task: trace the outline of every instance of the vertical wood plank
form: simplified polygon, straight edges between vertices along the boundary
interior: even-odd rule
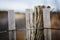
[[[9,30],[15,30],[15,14],[13,10],[9,10],[8,13],[8,20]]]
[[[38,17],[39,15],[38,20],[38,29],[39,27],[38,32],[38,36],[39,36],[38,40],[44,40],[43,37],[44,39],[43,34],[43,30],[40,29],[43,29],[43,7],[42,6],[38,6]]]
[[[41,6],[37,6],[36,9],[37,7],[36,12],[36,29],[37,27],[36,32],[36,40],[43,40],[43,30],[40,29],[43,29],[43,9],[42,11],[43,7]]]
[[[30,27],[31,31],[30,29],[31,37],[30,36],[31,39],[29,40],[34,40],[34,36],[33,31],[34,31],[33,24],[33,11],[34,10],[30,9],[30,25],[31,29]]]
[[[36,30],[36,18],[37,8],[35,6],[34,10],[35,8],[34,15],[34,26]]]
[[[36,19],[37,11],[37,7],[35,5],[34,12],[34,25],[35,29],[34,32],[35,36],[34,34],[34,40],[38,40],[36,38],[37,31],[36,26],[37,21],[36,23],[37,20]]]
[[[9,30],[15,30],[15,14],[13,10],[8,10],[8,26]],[[16,40],[16,31],[9,31],[9,40]]]
[[[44,28],[51,28],[50,17],[50,8],[44,8],[43,11],[43,18],[44,24]],[[45,40],[51,40],[51,29],[44,29],[44,34]]]
[[[30,21],[30,9],[26,9],[26,39],[29,40],[30,40],[30,23],[29,25]]]

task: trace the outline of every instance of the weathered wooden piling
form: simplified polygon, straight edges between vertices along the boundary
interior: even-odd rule
[[[8,23],[9,35],[9,40],[16,40],[16,31],[13,30],[17,29],[15,27],[15,12],[12,10],[8,10]]]
[[[44,28],[44,39],[47,40],[51,40],[51,28],[50,30],[51,26],[50,19],[50,14],[51,8],[49,7],[45,7],[43,10],[43,16]]]
[[[42,11],[43,7],[42,6],[39,6],[35,7],[35,12],[34,16],[35,14],[34,18],[35,16],[34,21],[34,27],[36,28],[35,32],[35,36],[34,40],[43,40],[43,9]]]

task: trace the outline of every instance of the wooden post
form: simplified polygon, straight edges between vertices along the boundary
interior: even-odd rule
[[[30,9],[26,9],[26,39],[29,40],[30,40]]]
[[[15,30],[15,14],[13,10],[8,10],[8,23],[9,27],[8,25],[9,29],[9,40],[16,40],[16,31],[13,31],[11,30]]]
[[[42,6],[38,6],[38,27],[37,25],[38,29],[38,38],[39,36],[38,40],[44,40],[43,37],[44,39],[43,34],[43,7]]]
[[[30,30],[31,38],[30,36],[31,39],[29,40],[34,40],[34,36],[33,31],[34,31],[33,24],[33,11],[34,10],[30,9]]]
[[[35,7],[34,12],[34,23],[35,31],[34,29],[35,33],[34,32],[35,36],[34,34],[34,40],[37,40],[36,36],[37,34],[36,23],[36,19],[37,11],[37,7]]]
[[[48,29],[45,29],[44,30],[44,36],[45,40],[51,40],[51,29],[50,30],[49,28],[51,28],[50,18],[50,12],[51,8],[44,8],[43,11],[43,16],[44,28],[48,28]]]
[[[36,6],[35,9],[34,18],[35,16],[34,21],[34,27],[36,28],[35,33],[35,38],[33,39],[38,40],[43,40],[43,29],[42,31],[43,27],[43,9],[42,11],[43,7],[41,6]]]

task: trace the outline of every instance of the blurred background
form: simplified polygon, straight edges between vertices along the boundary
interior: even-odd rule
[[[35,15],[34,12],[33,13],[32,15],[33,15],[33,22],[34,22],[34,19],[36,17],[36,20],[38,20],[39,21],[40,19],[37,19],[38,18],[38,16],[40,17],[41,16],[40,14],[38,15],[38,12],[39,10],[37,9],[36,8],[34,9],[34,7],[37,7],[38,6],[39,9],[40,6],[42,6],[41,9],[43,6],[46,6],[47,7],[47,6],[50,6],[51,7],[52,11],[50,12],[50,21],[51,21],[51,27],[52,29],[51,29],[52,31],[51,32],[52,33],[51,36],[52,37],[51,40],[60,40],[60,29],[59,28],[60,28],[60,0],[0,0],[0,40],[15,40],[14,38],[14,35],[13,34],[14,34],[14,31],[16,32],[16,40],[27,40],[26,35],[27,33],[26,33],[26,9],[32,9],[33,11],[35,11],[35,9],[36,9],[36,16],[34,16]],[[12,30],[12,35],[11,35],[11,39],[9,39],[9,32],[10,32],[8,27],[10,26],[8,25],[8,10],[14,10],[14,13],[15,13],[15,27],[17,28],[15,30]],[[34,32],[33,32],[33,35],[34,35],[34,40],[40,40],[41,37],[41,40],[46,40],[44,39],[44,35],[43,35],[45,33],[43,32],[44,30],[41,30],[41,29],[36,29],[36,30],[33,30]],[[42,19],[40,22],[42,22],[42,24],[41,25],[39,25],[40,24],[39,22],[37,24],[35,24],[37,28],[39,28],[42,27],[44,25],[42,21],[44,20]],[[42,36],[39,36],[41,32],[42,33]],[[40,12],[39,13],[42,13],[42,11],[40,10]],[[49,40],[47,36],[47,40]],[[30,19],[29,19],[29,22],[30,22]],[[30,36],[30,38],[33,38]],[[39,27],[37,25],[39,25]],[[34,25],[33,25],[34,28]],[[31,40],[31,39],[28,39]],[[31,33],[32,34],[32,32]],[[30,15],[30,14],[29,14]],[[28,16],[29,17],[29,16]],[[42,17],[41,17],[42,18]],[[28,22],[28,21],[27,21]],[[55,28],[56,28],[56,29]],[[33,40],[33,39],[32,40]]]

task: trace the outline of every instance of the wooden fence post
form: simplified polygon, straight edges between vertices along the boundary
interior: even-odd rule
[[[8,22],[9,34],[9,40],[16,40],[16,31],[12,31],[16,29],[15,26],[15,14],[13,10],[8,10]]]
[[[51,29],[50,17],[50,12],[51,8],[44,8],[43,11],[43,16],[44,28],[44,36],[45,40],[51,40],[51,31],[50,27]]]
[[[29,25],[30,21],[30,9],[26,9],[26,39],[29,40],[30,40],[30,23]]]
[[[34,10],[30,9],[30,35],[31,33],[30,37],[31,39],[29,40],[34,40],[34,36],[33,31],[34,31],[33,24],[33,11]]]
[[[34,40],[43,40],[43,9],[42,11],[43,7],[41,6],[37,6],[35,7],[34,20],[34,27],[36,28],[35,31],[35,36]]]
[[[33,31],[33,10],[31,9],[27,9],[26,12],[26,34],[27,40],[34,40]]]

